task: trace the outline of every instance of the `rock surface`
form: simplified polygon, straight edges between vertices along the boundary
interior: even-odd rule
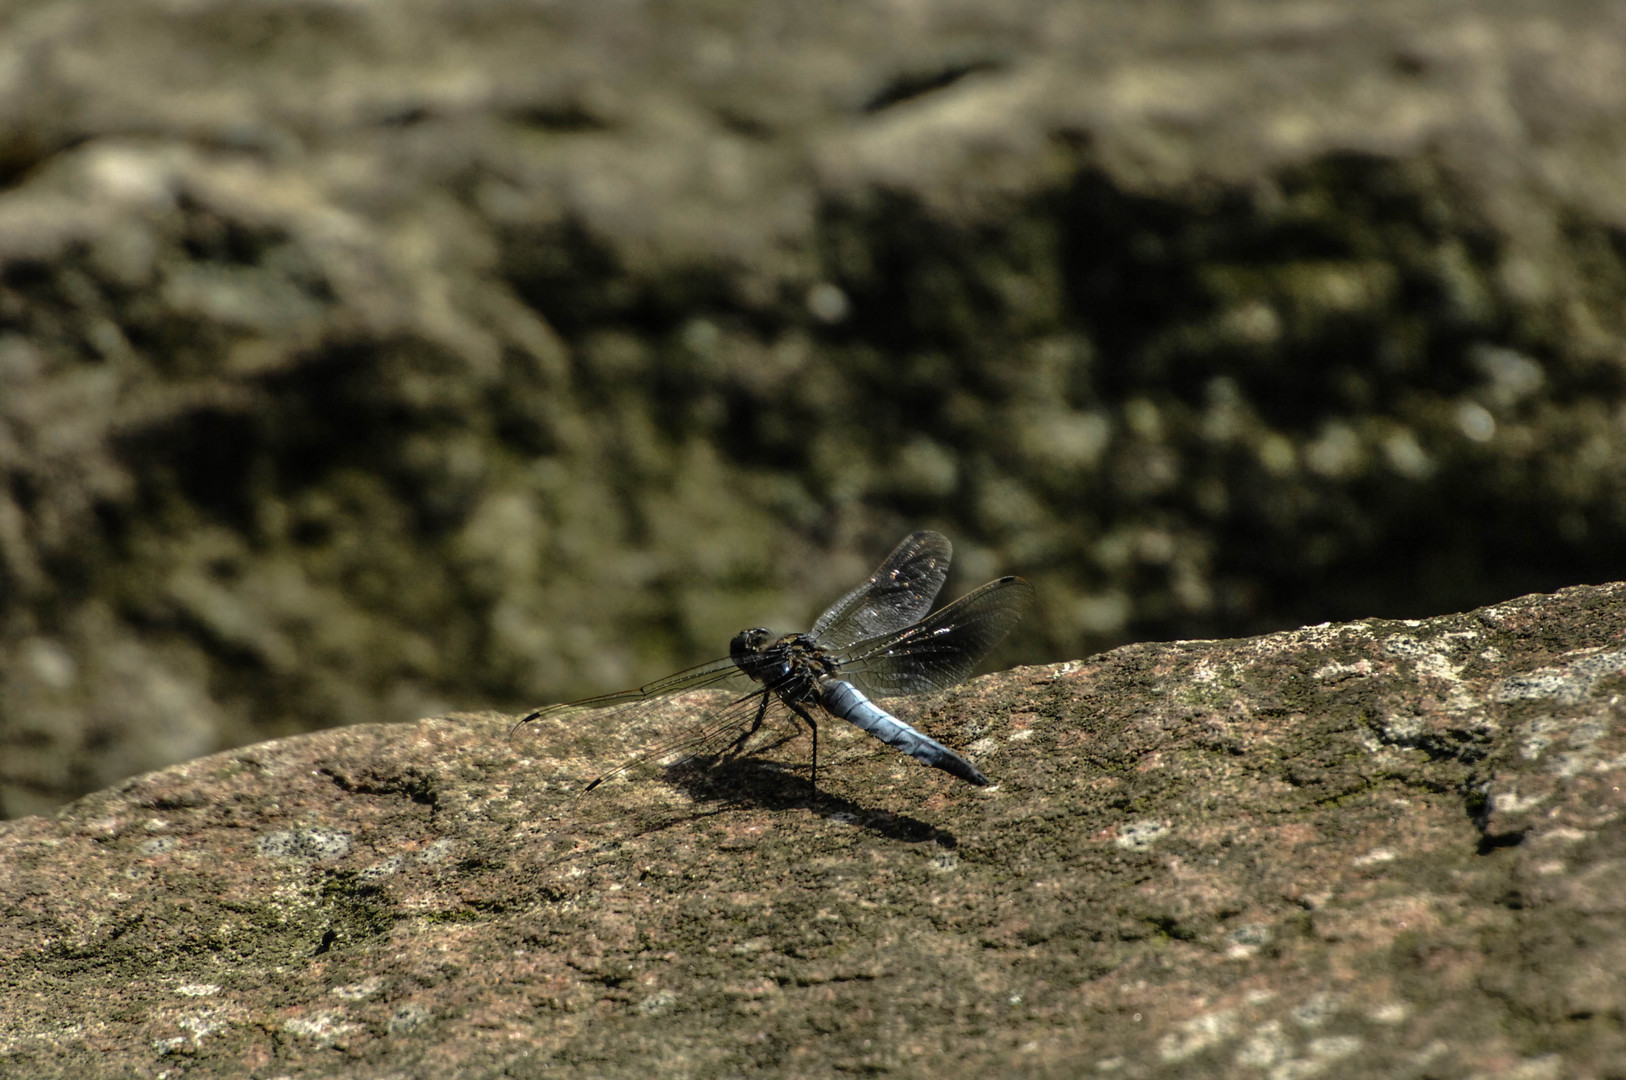
[[[1084,661],[994,675],[913,707],[918,722],[970,753],[998,786],[976,790],[826,726],[829,765],[814,799],[794,772],[803,741],[653,784],[612,783],[582,797],[580,783],[650,733],[533,725],[507,740],[509,717],[474,715],[318,732],[219,754],[134,779],[56,812],[0,825],[0,1075],[13,1076],[621,1077],[886,1073],[910,1076],[1619,1077],[1626,1050],[1626,583],[1531,596],[1428,621],[1332,623],[1246,640],[1133,645]]]
[[[28,0],[0,17],[0,816],[32,812],[164,763],[299,730],[481,707],[514,709],[642,681],[713,652],[743,625],[802,620],[913,526],[954,535],[969,582],[1019,571],[1046,597],[1006,660],[1080,656],[1126,640],[1226,636],[1365,615],[1432,615],[1538,589],[1618,577],[1626,527],[1626,6],[1609,0],[1435,2],[1282,0],[1156,5],[1087,0],[655,4],[305,0]]]

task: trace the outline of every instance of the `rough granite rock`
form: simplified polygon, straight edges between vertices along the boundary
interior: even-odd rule
[[[1619,580],[1626,527],[1626,5],[1608,0],[1241,0],[1162,5],[1098,0],[560,3],[528,0],[19,0],[0,16],[0,816],[30,813],[166,763],[295,731],[577,696],[673,670],[755,622],[803,618],[908,528],[931,525],[955,536],[968,581],[1019,571],[1046,597],[1004,661],[1086,655],[1129,640],[1237,636],[1327,619],[1431,614],[1582,581]]]
[[[317,732],[214,755],[128,781],[57,811],[0,825],[0,1075],[39,1077],[610,1077],[767,1075],[1560,1078],[1626,1076],[1626,583],[1534,595],[1439,619],[1326,624],[1245,640],[1133,645],[1086,660],[993,675],[914,707],[913,717],[972,755],[998,786],[976,790],[827,726],[831,761],[816,799],[803,786],[800,739],[711,769],[675,769],[667,782],[579,786],[650,733],[539,726],[508,737],[510,717],[473,715]]]

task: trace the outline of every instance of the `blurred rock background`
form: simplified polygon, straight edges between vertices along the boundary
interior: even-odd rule
[[[526,0],[130,0],[9,3],[0,25],[0,814],[32,813],[131,773],[234,744],[310,728],[488,706],[511,708],[621,687],[718,654],[741,625],[802,626],[912,527],[938,527],[958,543],[951,595],[1004,571],[1033,578],[1042,600],[998,662],[1074,658],[1129,639],[1233,635],[1360,615],[1424,616],[1626,571],[1626,7],[1604,2],[1235,2],[1128,5],[1091,0],[687,4]]]

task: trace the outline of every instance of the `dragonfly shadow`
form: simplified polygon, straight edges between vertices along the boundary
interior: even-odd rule
[[[948,851],[958,846],[956,835],[915,817],[867,807],[828,790],[811,788],[804,773],[755,758],[722,757],[694,759],[666,770],[663,781],[681,790],[698,805],[709,805],[719,810],[753,808],[775,811],[806,810],[856,826],[889,839],[915,843],[932,843]]]

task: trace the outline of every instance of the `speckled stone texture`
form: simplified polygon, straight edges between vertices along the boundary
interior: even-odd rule
[[[642,729],[535,724],[508,738],[510,717],[473,715],[318,732],[219,754],[128,781],[56,812],[0,826],[0,1075],[39,1077],[611,1077],[767,1075],[1566,1078],[1623,1076],[1626,1064],[1626,583],[1531,596],[1434,620],[1327,624],[1246,640],[1134,645],[1079,662],[1012,670],[906,706],[905,714],[972,757],[997,786],[977,790],[827,724],[820,795],[805,788],[805,738],[731,762],[579,794],[584,781],[703,702],[680,698]]]
[[[1020,572],[1040,589],[1001,666],[1088,655],[1129,641],[1241,636],[1326,620],[1431,615],[1621,575],[1626,515],[1626,4],[1609,0],[1253,0],[1148,4],[1106,0],[709,0],[705,3],[513,0],[12,0],[0,26],[0,817],[34,813],[164,764],[300,731],[484,708],[507,711],[632,685],[711,656],[742,626],[798,627],[912,527],[952,535],[964,583]]]

